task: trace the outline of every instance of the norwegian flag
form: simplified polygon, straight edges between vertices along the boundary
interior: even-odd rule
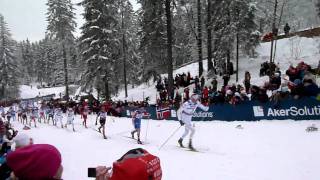
[[[171,117],[171,109],[168,107],[161,107],[157,106],[156,109],[157,115],[157,119],[161,120],[165,119],[169,119],[167,118]]]

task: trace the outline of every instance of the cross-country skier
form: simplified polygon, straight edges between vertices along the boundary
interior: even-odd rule
[[[194,94],[193,93],[190,100],[185,102],[182,106],[181,109],[181,117],[180,124],[185,126],[185,131],[181,138],[178,141],[179,145],[182,147],[184,147],[183,143],[183,139],[189,134],[189,131],[191,131],[189,143],[189,146],[188,146],[191,150],[195,150],[192,144],[192,139],[194,135],[195,131],[195,129],[192,125],[192,118],[193,114],[197,108],[199,108],[205,111],[209,111],[209,107],[207,107],[201,104],[198,99],[199,99],[198,95]]]
[[[18,121],[21,122],[22,122],[22,114],[23,110],[21,104],[18,108],[17,115],[18,113]]]
[[[3,106],[0,106],[0,114],[4,120],[5,117],[5,111]]]
[[[6,113],[8,123],[9,122],[10,123],[12,115],[13,108],[11,106]]]
[[[54,124],[54,112],[55,112],[53,107],[51,105],[47,110],[48,118],[47,117],[48,123],[49,125],[50,120],[50,118],[53,122],[53,126]]]
[[[22,124],[27,124],[28,122],[27,118],[28,110],[29,109],[25,108],[23,109],[22,110],[22,116],[21,114],[22,120]]]
[[[43,105],[41,105],[39,112],[39,122],[40,124],[42,119],[43,119],[45,123],[45,106]]]
[[[99,115],[100,121],[99,119],[100,125],[99,129],[98,127],[99,132],[103,134],[103,138],[106,139],[107,139],[107,138],[105,134],[105,126],[106,122],[107,112],[106,112],[104,107],[102,107],[100,113],[99,111]],[[101,131],[102,128],[102,133]]]
[[[74,124],[74,118],[75,114],[73,108],[71,107],[70,106],[67,110],[67,123],[65,124],[65,128],[67,128],[67,125],[72,125],[73,130],[75,133]]]
[[[16,107],[14,106],[11,107],[12,109],[10,113],[11,113],[11,117],[12,121],[15,121],[16,119]]]
[[[95,126],[97,126],[98,122],[98,120],[100,116],[101,111],[99,111],[98,113],[97,111],[96,123],[95,121]],[[104,109],[104,105],[103,107],[102,105],[101,110]]]
[[[30,120],[29,125],[31,128],[31,123],[33,120],[35,128],[36,126],[36,119],[38,116],[38,112],[34,107],[31,111],[30,116]]]
[[[134,134],[137,133],[137,138],[138,136],[137,142],[138,144],[142,144],[141,140],[140,140],[141,124],[141,120],[143,117],[143,110],[142,108],[137,110],[136,110],[133,115],[132,120],[133,125],[135,130],[131,132],[132,137],[134,140]]]
[[[57,126],[57,122],[60,122],[61,128],[63,128],[63,124],[62,119],[63,119],[63,115],[62,112],[63,114],[61,107],[57,106],[54,111],[54,119],[53,117],[54,121],[54,125]]]
[[[82,113],[83,121],[83,123],[82,123],[85,127],[86,129],[87,127],[87,119],[89,111],[88,106],[86,105],[84,105]]]

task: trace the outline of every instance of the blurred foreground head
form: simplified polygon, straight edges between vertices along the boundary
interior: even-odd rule
[[[113,169],[112,176],[109,180],[161,180],[162,176],[162,171],[159,158],[151,154],[145,150],[140,148],[138,149],[134,149],[129,151],[113,164]]]
[[[45,144],[39,144],[35,145],[30,145],[19,149],[7,155],[7,163],[13,172],[14,176],[13,179],[17,178],[20,180],[42,180],[47,179],[45,180],[61,179],[63,169],[61,163],[62,162],[60,153],[54,146]]]

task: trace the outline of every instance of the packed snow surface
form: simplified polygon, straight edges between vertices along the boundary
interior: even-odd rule
[[[55,94],[55,98],[59,98],[61,96],[59,95],[64,96],[65,92],[65,86],[56,87],[46,88],[39,88],[35,85],[29,85],[31,86],[25,85],[21,85],[20,88],[20,98],[25,99],[34,98],[38,96],[38,97],[50,95]],[[70,91],[72,89],[74,89],[78,87],[74,85],[70,85],[69,87]],[[71,96],[74,96],[74,94],[71,94]]]
[[[72,132],[71,127],[67,130],[41,123],[38,128],[34,128],[26,131],[22,130],[22,125],[17,122],[12,123],[16,128],[28,134],[34,139],[35,143],[48,143],[56,146],[62,154],[64,170],[63,179],[68,180],[87,180],[87,167],[95,167],[99,165],[111,166],[113,162],[119,158],[130,149],[141,147],[160,157],[163,174],[163,180],[278,180],[319,180],[320,174],[320,157],[319,132],[308,133],[304,130],[312,124],[320,126],[320,121],[270,121],[248,122],[223,122],[219,121],[195,123],[196,131],[194,139],[194,145],[201,152],[193,152],[177,147],[177,140],[183,132],[182,127],[160,151],[159,146],[179,127],[179,123],[174,121],[164,121],[142,120],[142,140],[149,143],[145,145],[137,145],[135,141],[124,136],[130,136],[129,131],[133,129],[131,119],[108,117],[106,124],[108,139],[104,140],[101,135],[95,130],[95,115],[90,115],[89,120],[89,129],[82,128],[80,116],[76,116],[76,133]],[[241,124],[243,129],[234,128]],[[148,126],[148,135],[146,139],[146,130]]]

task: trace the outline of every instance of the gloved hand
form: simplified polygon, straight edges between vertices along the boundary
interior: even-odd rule
[[[183,121],[179,120],[180,125],[183,126],[184,126],[185,123]]]

